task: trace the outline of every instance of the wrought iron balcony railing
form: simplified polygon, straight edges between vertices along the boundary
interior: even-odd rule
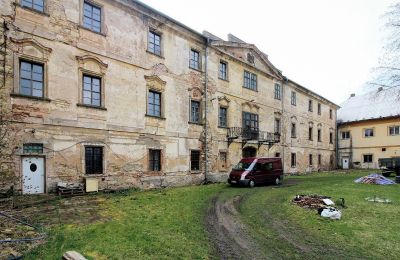
[[[262,143],[266,143],[271,144],[280,142],[280,134],[278,133],[267,132],[263,131],[259,131],[258,129],[251,128],[233,127],[232,127],[227,129],[227,135],[228,141],[232,141],[232,140],[240,138],[244,141],[249,141],[254,140]]]

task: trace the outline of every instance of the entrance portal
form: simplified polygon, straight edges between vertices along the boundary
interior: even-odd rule
[[[256,157],[257,155],[257,149],[253,147],[245,147],[244,149],[243,147],[242,154],[243,158]]]

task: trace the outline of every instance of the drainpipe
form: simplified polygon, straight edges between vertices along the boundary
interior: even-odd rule
[[[204,171],[205,169],[204,178],[204,183],[208,183],[208,130],[207,128],[208,124],[207,120],[208,108],[208,92],[207,94],[208,86],[208,49],[209,39],[207,36],[206,40],[205,61],[205,82],[204,86],[205,98],[204,113],[205,111],[204,119],[205,117],[204,127],[205,155],[205,162]]]

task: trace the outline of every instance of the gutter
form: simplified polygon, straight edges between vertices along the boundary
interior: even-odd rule
[[[205,113],[204,118],[205,119],[204,126],[204,133],[205,155],[204,176],[204,183],[207,184],[208,182],[208,131],[208,127],[207,129],[208,124],[207,120],[208,108],[208,92],[207,94],[208,86],[208,63],[209,39],[207,36],[206,40],[205,57],[205,81],[204,85],[205,97],[205,102],[204,109]]]

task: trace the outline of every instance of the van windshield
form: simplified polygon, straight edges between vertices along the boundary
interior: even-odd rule
[[[240,162],[234,167],[232,168],[235,170],[252,170],[250,169],[252,162]]]

